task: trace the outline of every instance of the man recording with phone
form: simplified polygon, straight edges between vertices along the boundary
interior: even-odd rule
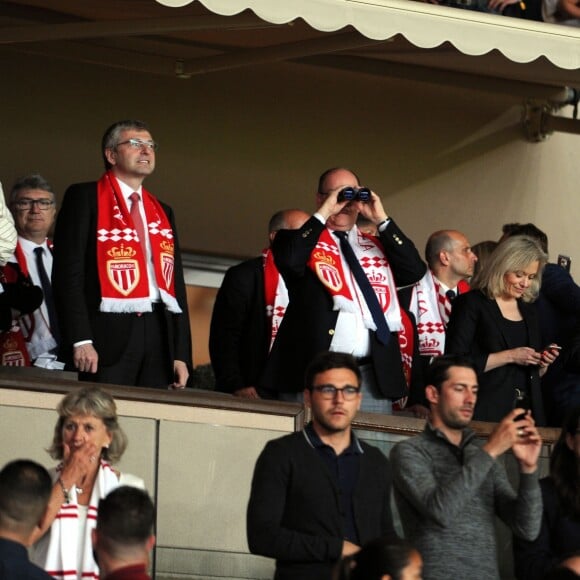
[[[422,433],[397,444],[391,453],[396,501],[406,537],[421,553],[424,562],[423,575],[431,580],[446,580],[450,578],[483,578],[493,580],[500,578],[497,562],[496,533],[494,523],[496,515],[519,537],[530,541],[536,538],[540,530],[542,511],[541,493],[538,481],[538,462],[542,441],[530,412],[516,407],[500,421],[486,440],[477,438],[475,432],[469,428],[478,394],[478,381],[474,364],[467,358],[456,354],[435,358],[429,368],[425,393],[430,405],[431,417]],[[510,449],[519,465],[519,484],[517,492],[511,485],[500,457]]]

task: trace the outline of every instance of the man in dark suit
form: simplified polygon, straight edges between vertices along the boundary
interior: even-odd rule
[[[154,171],[156,146],[146,125],[140,121],[119,121],[106,130],[102,144],[106,172],[98,182],[75,184],[68,188],[56,223],[53,274],[54,296],[61,330],[63,356],[79,370],[81,379],[107,383],[168,388],[184,388],[188,379],[191,347],[187,301],[179,248],[173,213],[170,207],[160,202],[142,187],[143,180]]]
[[[271,398],[276,394],[262,385],[261,377],[268,354],[288,302],[285,285],[274,264],[270,248],[266,248],[262,256],[248,260],[230,268],[226,274],[216,298],[210,328],[209,349],[217,390],[246,398]],[[269,221],[269,239],[271,243],[280,229],[298,229],[309,217],[308,213],[293,209],[276,212]]]
[[[387,215],[377,194],[367,189],[361,190],[357,176],[348,169],[334,168],[321,175],[316,196],[318,210],[299,230],[280,230],[273,243],[275,261],[287,285],[290,302],[270,354],[264,376],[265,383],[280,391],[281,398],[290,400],[300,392],[304,371],[311,359],[319,352],[329,350],[349,353],[357,358],[363,372],[363,411],[391,412],[391,400],[406,396],[411,378],[410,361],[413,357],[413,329],[409,317],[398,305],[396,287],[415,283],[424,275],[426,268],[413,244]],[[378,238],[360,233],[355,224],[359,212],[378,226]],[[357,275],[347,260],[344,249],[348,243],[347,251],[359,265]],[[341,199],[345,194],[352,199]]]
[[[14,255],[5,267],[4,273],[8,279],[24,279],[28,284],[41,288],[44,294],[42,304],[32,314],[21,316],[18,320],[19,327],[26,339],[26,344],[31,362],[36,366],[55,369],[62,369],[64,365],[56,360],[59,336],[58,326],[50,281],[53,260],[52,253],[52,243],[48,237],[56,218],[56,204],[55,195],[51,186],[44,177],[36,172],[18,179],[11,189],[10,204],[18,234],[18,240]]]
[[[395,534],[390,505],[392,474],[388,460],[379,449],[360,441],[352,431],[351,424],[361,404],[360,370],[352,355],[326,351],[315,358],[306,372],[304,396],[306,405],[311,408],[312,420],[303,431],[284,436],[268,443],[256,462],[247,514],[247,532],[250,552],[276,559],[275,580],[330,580],[333,565],[340,557],[352,554],[371,539]]]

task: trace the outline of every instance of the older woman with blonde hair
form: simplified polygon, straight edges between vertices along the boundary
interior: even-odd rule
[[[72,391],[62,399],[57,408],[59,416],[55,428],[52,444],[48,450],[52,458],[60,461],[59,465],[50,471],[54,483],[46,517],[34,540],[30,558],[57,580],[98,578],[98,567],[93,558],[91,542],[91,531],[95,526],[99,500],[121,484],[144,488],[143,481],[133,476],[119,473],[112,465],[119,461],[127,446],[127,439],[118,422],[116,405],[112,396],[100,388],[86,387]]]
[[[446,353],[471,355],[479,374],[479,391],[473,419],[498,422],[514,408],[530,409],[537,425],[545,425],[545,416],[539,378],[558,355],[557,345],[541,345],[540,332],[534,302],[539,292],[542,270],[547,261],[547,256],[535,239],[525,236],[514,236],[500,243],[491,255],[488,262],[477,278],[476,287],[469,293],[458,296],[454,302],[446,337]]]

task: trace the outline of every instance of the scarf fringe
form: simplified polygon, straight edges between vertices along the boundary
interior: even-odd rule
[[[100,308],[100,312],[117,313],[152,312],[152,301],[148,298],[125,298],[121,299],[115,298],[105,298],[103,297],[101,301]]]
[[[165,305],[168,311],[174,314],[181,314],[182,310],[179,305],[175,297],[174,297],[166,291],[160,288],[159,290],[162,301]]]

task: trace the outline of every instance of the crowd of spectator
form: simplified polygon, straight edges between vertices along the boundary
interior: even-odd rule
[[[578,481],[580,454],[580,290],[564,267],[548,262],[548,237],[533,224],[507,224],[500,242],[483,242],[473,249],[465,234],[453,229],[436,231],[428,238],[424,259],[385,208],[380,197],[347,168],[330,168],[319,177],[313,215],[298,209],[279,210],[269,222],[269,244],[262,255],[229,269],[217,296],[208,340],[217,389],[236,397],[300,402],[310,409],[312,420],[303,431],[268,443],[256,464],[248,510],[247,530],[250,551],[276,559],[276,579],[384,578],[499,578],[493,519],[498,515],[515,534],[518,579],[541,578],[560,566],[580,572]],[[114,123],[104,134],[102,144],[105,172],[98,181],[69,186],[59,212],[51,185],[38,173],[16,181],[6,201],[0,195],[0,360],[3,365],[75,370],[81,381],[184,390],[191,373],[191,344],[183,270],[172,210],[142,186],[154,169],[156,144],[146,123],[131,120]],[[89,577],[118,578],[146,578],[148,555],[154,545],[153,508],[140,479],[114,470],[127,444],[111,396],[96,387],[75,389],[61,401],[50,455],[60,463],[48,473],[48,491],[36,491],[39,501],[24,511],[26,485],[20,485],[22,498],[12,489],[22,477],[38,488],[47,477],[34,463],[6,465],[6,501],[0,492],[0,571],[6,557],[35,578],[50,576],[59,579]],[[424,433],[394,446],[390,462],[380,450],[358,439],[350,427],[358,410],[383,414],[404,413],[427,419]],[[574,408],[552,457],[550,478],[538,484],[539,426],[560,426],[568,409]],[[517,490],[508,480],[499,458],[509,450],[517,461],[520,473]],[[468,426],[472,418],[498,424],[486,442],[478,440]],[[391,510],[392,487],[407,540],[397,539]],[[30,546],[32,565],[18,546]],[[47,236],[55,225],[54,246]]]

